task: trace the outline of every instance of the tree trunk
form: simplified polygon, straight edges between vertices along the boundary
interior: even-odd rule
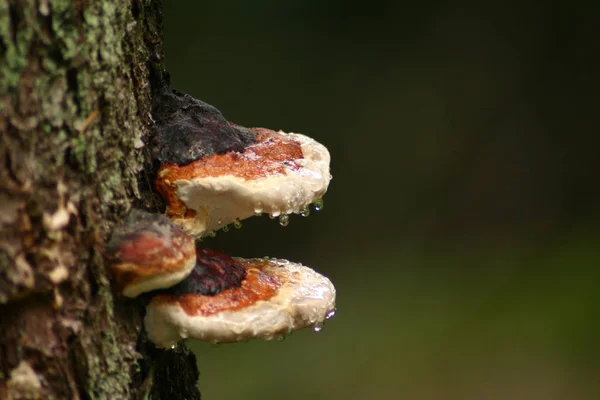
[[[104,259],[103,247],[112,228],[132,206],[152,204],[151,178],[143,172],[152,170],[149,155],[144,145],[152,126],[152,90],[162,79],[162,32],[160,0],[116,1],[18,0],[0,2],[0,399],[130,398],[193,399],[201,397],[196,387],[198,373],[194,357],[185,347],[169,352],[157,350],[145,341],[142,321],[143,305],[114,295]]]

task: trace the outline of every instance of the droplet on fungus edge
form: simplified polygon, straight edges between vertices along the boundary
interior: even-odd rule
[[[315,211],[320,211],[322,210],[324,206],[324,202],[322,198],[320,198],[315,201],[313,205]]]
[[[284,227],[288,225],[289,223],[289,215],[287,214],[281,214],[279,217],[279,224]]]

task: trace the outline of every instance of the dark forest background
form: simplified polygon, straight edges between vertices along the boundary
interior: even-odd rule
[[[513,2],[383,2],[242,0],[206,2],[165,2],[166,61],[175,87],[218,107],[228,119],[245,126],[260,126],[308,134],[326,145],[331,152],[333,180],[322,211],[306,219],[295,215],[286,229],[265,217],[245,220],[243,229],[220,234],[205,244],[241,256],[278,256],[305,263],[330,277],[338,289],[338,312],[322,332],[300,331],[281,342],[259,342],[217,346],[206,343],[193,343],[201,370],[201,386],[206,399],[399,399],[600,399],[600,290],[600,240],[598,126],[598,18],[600,6],[576,2],[548,2],[544,5]]]

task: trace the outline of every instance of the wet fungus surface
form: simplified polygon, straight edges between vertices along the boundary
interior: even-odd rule
[[[319,330],[324,321],[333,315],[335,308],[335,289],[330,280],[305,266],[285,260],[269,259],[248,259],[236,258],[235,260],[246,269],[247,276],[240,286],[227,289],[213,296],[205,296],[193,294],[177,295],[160,294],[154,297],[147,306],[145,325],[149,338],[159,347],[169,347],[186,337],[222,343],[245,341],[252,339],[272,339],[284,336],[295,330],[307,327],[314,327]]]
[[[155,133],[149,142],[156,169],[154,188],[166,203],[166,216],[133,209],[122,225],[115,229],[106,248],[117,286],[125,296],[132,297],[148,291],[144,298],[148,301],[144,322],[148,337],[157,347],[167,348],[186,338],[224,342],[243,341],[254,338],[271,339],[308,326],[319,327],[335,311],[335,289],[328,278],[303,265],[285,260],[236,258],[205,247],[198,240],[231,223],[239,227],[241,219],[266,213],[273,217],[279,216],[281,225],[285,226],[291,213],[308,216],[311,203],[318,211],[322,206],[322,197],[330,182],[329,153],[324,146],[305,135],[259,128],[247,128],[228,122],[217,109],[188,95],[166,88],[157,97],[161,100],[154,103]]]
[[[256,143],[248,146],[241,152],[228,152],[221,155],[215,154],[184,165],[165,163],[160,166],[155,182],[156,189],[167,203],[166,214],[187,232],[195,236],[203,236],[230,223],[258,214],[267,213],[273,216],[305,212],[309,205],[319,200],[325,192],[330,181],[329,168],[329,153],[325,147],[305,135],[272,131],[264,128],[252,128],[256,135]]]

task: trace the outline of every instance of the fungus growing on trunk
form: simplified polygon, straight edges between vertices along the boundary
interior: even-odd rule
[[[223,343],[249,340],[258,338],[265,339],[280,337],[300,328],[312,326],[318,330],[325,320],[333,314],[335,307],[335,290],[330,280],[307,267],[284,260],[231,258],[222,253],[208,250],[209,257],[206,252],[199,251],[195,272],[175,287],[165,290],[154,296],[148,305],[145,324],[149,339],[159,347],[167,348],[184,338],[190,338]],[[207,268],[222,276],[232,272],[242,270],[245,277],[238,285],[233,284],[213,295],[206,295],[206,288],[213,286],[214,279],[205,272]],[[230,275],[233,282],[237,278]]]
[[[185,279],[194,268],[196,261],[194,240],[166,217],[162,215],[149,213],[138,210],[132,210],[125,219],[124,223],[114,230],[107,245],[107,250],[111,264],[111,268],[117,284],[123,295],[130,297],[135,297],[144,292],[170,287]]]
[[[256,214],[267,213],[273,217],[305,212],[309,205],[322,197],[328,186],[330,179],[329,168],[330,156],[325,146],[302,134],[278,132],[262,128],[252,128],[256,135],[256,143],[247,146],[242,152],[232,151],[203,158],[185,165],[169,162],[161,165],[155,182],[157,190],[167,202],[167,215],[187,232],[196,236],[201,236],[234,222]]]
[[[186,337],[219,342],[233,342],[256,338],[271,339],[308,326],[320,330],[321,324],[335,311],[335,290],[329,279],[302,265],[285,260],[233,258],[217,251],[194,246],[192,236],[199,237],[253,215],[268,213],[273,217],[280,216],[280,224],[287,225],[288,213],[299,213],[306,216],[311,202],[319,210],[322,206],[321,197],[326,191],[331,178],[329,171],[330,156],[326,148],[305,135],[272,131],[264,128],[246,128],[227,122],[217,109],[178,91],[166,90],[158,94],[153,113],[156,120],[156,135],[150,140],[157,167],[155,186],[166,202],[166,215],[184,231],[176,227],[163,216],[133,211],[122,226],[115,230],[108,245],[108,250],[117,282],[125,295],[131,297],[150,290],[145,325],[149,339],[159,347],[169,347]]]

